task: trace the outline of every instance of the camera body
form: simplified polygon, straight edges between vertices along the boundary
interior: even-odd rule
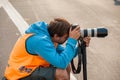
[[[106,28],[100,27],[102,28],[92,28],[82,29],[80,30],[81,34],[81,37],[88,37],[86,36],[93,37],[102,37],[100,38],[105,37],[108,35],[108,30]],[[80,25],[77,24],[72,24],[72,30],[78,26]]]

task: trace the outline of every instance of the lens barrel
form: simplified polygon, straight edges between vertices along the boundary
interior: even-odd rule
[[[108,35],[108,30],[106,28],[102,27],[98,28],[93,28],[81,29],[81,36],[84,37],[88,37],[86,36],[93,37],[102,37],[100,38],[105,37]],[[72,30],[78,26],[80,25],[77,24],[72,24]]]
[[[106,37],[108,34],[108,30],[105,28],[89,28],[87,29],[81,29],[81,36],[84,37],[88,37],[86,36],[93,37]]]

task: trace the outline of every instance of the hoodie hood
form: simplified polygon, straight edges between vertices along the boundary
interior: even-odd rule
[[[49,35],[47,27],[49,25],[47,23],[42,21],[43,22],[36,22],[30,25],[29,28],[24,32],[27,34],[31,33],[38,34],[42,33],[48,35]]]

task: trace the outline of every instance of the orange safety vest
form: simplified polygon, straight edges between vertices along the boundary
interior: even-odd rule
[[[17,80],[21,78],[25,77],[31,74],[36,68],[40,66],[49,67],[50,65],[48,62],[41,57],[37,55],[31,55],[31,54],[27,52],[26,47],[26,41],[29,37],[33,35],[34,34],[27,34],[23,35],[23,37],[20,37],[16,43],[11,53],[10,58],[8,62],[8,66],[6,67],[5,74],[4,76],[9,80]]]

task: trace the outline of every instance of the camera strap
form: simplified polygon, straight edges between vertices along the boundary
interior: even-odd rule
[[[77,52],[78,56],[77,54],[78,58],[78,62],[77,69],[76,69],[74,64],[74,60],[72,58],[71,64],[72,70],[74,74],[77,74],[81,72],[81,64],[82,56],[80,43],[78,40],[78,51]]]

